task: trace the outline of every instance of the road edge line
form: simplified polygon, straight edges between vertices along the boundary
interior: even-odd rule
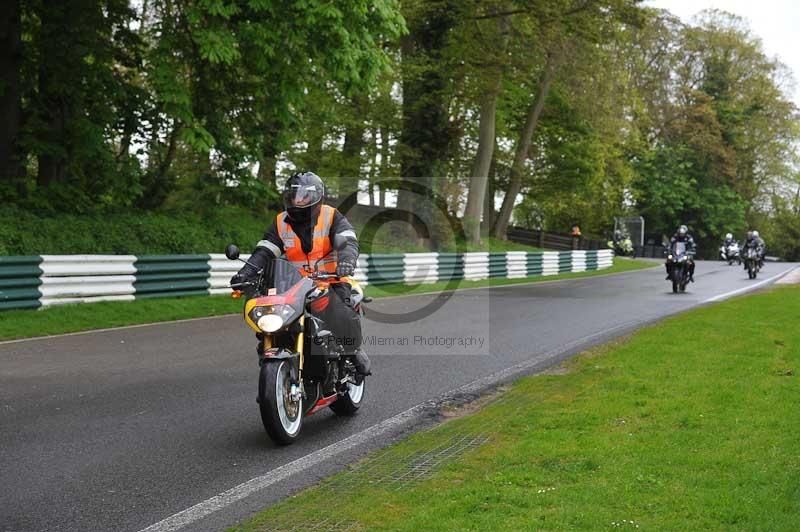
[[[765,285],[778,280],[798,268],[798,266],[794,265],[792,267],[774,276],[754,284],[715,296],[702,301],[702,304],[704,304],[723,301],[737,295],[746,293],[757,289]]]

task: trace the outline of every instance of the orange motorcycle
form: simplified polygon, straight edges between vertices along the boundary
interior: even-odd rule
[[[332,294],[330,284],[346,282],[351,284],[354,309],[363,316],[362,302],[369,302],[358,283],[352,278],[340,278],[336,274],[317,270],[317,264],[305,277],[285,259],[274,259],[253,280],[230,286],[233,290],[232,297],[245,297],[244,318],[247,325],[255,331],[259,340],[258,359],[260,368],[257,399],[263,424],[268,435],[279,444],[290,444],[298,438],[305,418],[326,407],[343,416],[352,415],[361,407],[365,394],[365,379],[357,376],[353,362],[333,333],[317,315]],[[239,249],[234,245],[228,245],[225,255],[231,260],[241,260]],[[345,243],[334,238],[334,249],[340,249]]]

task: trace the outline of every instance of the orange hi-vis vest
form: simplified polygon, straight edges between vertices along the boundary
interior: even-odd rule
[[[285,254],[288,261],[297,268],[300,273],[305,276],[314,271],[315,264],[318,271],[335,273],[336,267],[336,259],[329,236],[334,217],[335,209],[328,205],[322,205],[313,231],[313,246],[311,252],[307,254],[303,251],[301,241],[292,228],[286,221],[287,213],[282,211],[277,217],[277,224],[278,234],[282,240]]]

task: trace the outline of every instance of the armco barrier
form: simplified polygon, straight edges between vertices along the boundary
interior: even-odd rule
[[[209,278],[211,255],[162,255],[140,256],[134,264],[136,271],[136,279],[134,283],[136,298],[170,296],[199,295],[208,294],[210,287]]]
[[[41,277],[42,271],[39,267],[42,261],[42,257],[34,256],[9,256],[0,258],[0,310],[18,308],[36,308],[41,306],[40,299],[42,295],[38,288],[41,284]]]
[[[130,300],[142,298],[229,293],[229,278],[241,268],[241,262],[227,260],[223,254],[201,254],[197,255],[161,255],[139,256],[103,255],[59,255],[0,257],[0,310],[30,308],[69,303],[114,300]],[[613,263],[613,252],[609,250],[584,250],[576,251],[436,253],[381,254],[360,255],[354,277],[364,285],[398,283],[414,284],[463,279],[468,281],[492,278],[520,278],[609,268]]]

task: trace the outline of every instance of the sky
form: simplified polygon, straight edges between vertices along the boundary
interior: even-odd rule
[[[772,57],[778,56],[779,60],[791,69],[795,80],[794,90],[789,95],[796,105],[800,106],[800,51],[797,28],[800,23],[800,1],[796,0],[645,0],[645,5],[669,10],[686,22],[690,22],[693,16],[702,10],[714,8],[734,13],[748,20],[753,33],[762,39],[765,53]]]

